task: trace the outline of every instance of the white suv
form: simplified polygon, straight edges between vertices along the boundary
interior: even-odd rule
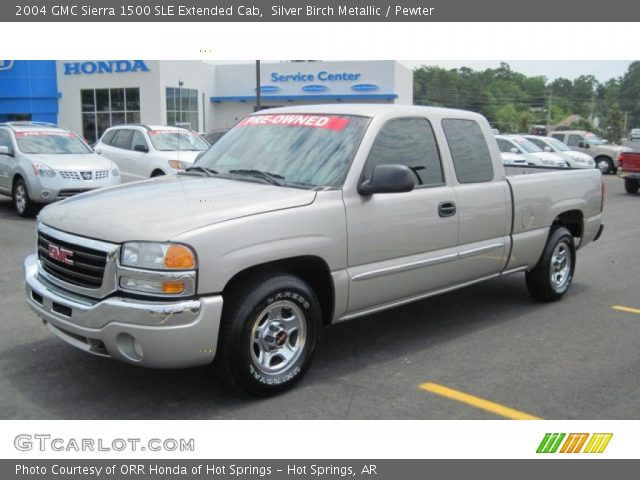
[[[205,141],[195,132],[183,128],[170,126],[128,125],[121,125],[107,129],[95,146],[95,151],[118,163],[124,181],[134,181],[167,174],[174,174],[189,167],[195,160],[198,155],[209,148],[209,144]]]
[[[94,189],[120,184],[119,168],[110,160],[94,153],[82,139],[71,131],[53,124],[33,122],[11,122],[0,124],[0,194],[13,197],[15,207],[19,215],[27,217],[35,215],[40,205],[52,202]]]

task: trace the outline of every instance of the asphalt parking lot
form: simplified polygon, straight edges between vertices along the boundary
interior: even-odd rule
[[[640,263],[636,261],[640,228],[638,224],[639,196],[624,194],[623,182],[614,176],[606,176],[605,231],[601,239],[578,253],[578,266],[572,288],[562,301],[551,304],[536,303],[526,292],[522,274],[496,280],[369,317],[340,324],[323,332],[312,370],[296,388],[280,397],[257,400],[229,391],[204,368],[173,371],[147,370],[88,355],[55,338],[27,307],[23,297],[22,259],[34,250],[34,221],[20,218],[14,212],[9,199],[0,198],[0,244],[2,248],[2,274],[0,280],[0,417],[4,419],[483,419],[538,417],[548,419],[640,419],[640,297],[639,293]]]

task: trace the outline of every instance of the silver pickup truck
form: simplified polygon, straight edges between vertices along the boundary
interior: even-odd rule
[[[212,364],[227,382],[254,395],[272,395],[291,387],[309,367],[320,328],[511,273],[524,272],[529,293],[541,301],[558,300],[569,290],[575,270],[577,250],[600,237],[603,193],[599,170],[515,168],[507,175],[487,119],[472,112],[424,107],[385,105],[326,105],[275,109],[247,116],[183,173],[84,194],[43,209],[37,227],[37,253],[24,260],[28,304],[56,336],[87,352],[147,367],[172,368]]]

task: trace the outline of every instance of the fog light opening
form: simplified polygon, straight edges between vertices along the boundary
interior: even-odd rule
[[[130,360],[134,362],[140,362],[143,358],[143,350],[141,345],[137,341],[134,337],[127,333],[120,333],[116,338],[116,344],[119,352],[125,357]]]

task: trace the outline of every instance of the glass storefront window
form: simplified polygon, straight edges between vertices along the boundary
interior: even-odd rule
[[[112,89],[97,89],[81,90],[83,133],[84,138],[90,143],[95,143],[102,135],[106,129],[112,126],[128,123],[140,123],[140,95],[139,88],[116,88]]]
[[[198,89],[167,87],[166,92],[167,125],[186,127],[196,131],[200,130],[199,129],[198,100]]]

